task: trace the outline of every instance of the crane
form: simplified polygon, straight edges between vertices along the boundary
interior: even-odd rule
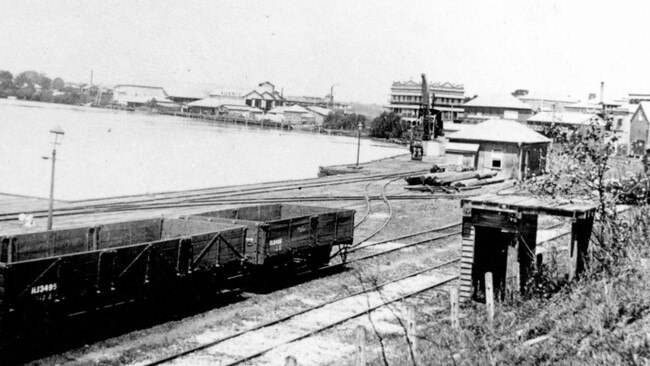
[[[442,134],[442,126],[441,113],[434,109],[435,103],[435,95],[433,92],[430,99],[429,85],[425,74],[421,74],[422,80],[422,88],[419,118],[421,123],[412,127],[411,132],[410,150],[412,160],[421,160],[424,153],[423,141],[430,141],[433,135],[434,139]]]

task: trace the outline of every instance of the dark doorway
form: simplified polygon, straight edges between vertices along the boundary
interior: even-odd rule
[[[485,287],[484,278],[486,272],[492,272],[494,289],[496,297],[503,297],[505,286],[508,256],[508,247],[515,237],[513,233],[502,232],[501,228],[496,228],[481,226],[475,226],[476,233],[475,237],[474,256],[474,263],[472,273],[472,281],[474,288],[474,299],[477,301],[485,301]]]

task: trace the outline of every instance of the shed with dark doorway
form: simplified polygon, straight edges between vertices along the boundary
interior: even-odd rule
[[[479,124],[470,126],[447,136],[450,145],[458,146],[479,145],[476,155],[475,166],[478,169],[496,170],[500,178],[513,178],[521,180],[533,176],[540,175],[545,170],[547,153],[551,140],[516,121],[495,119],[486,121]]]
[[[500,195],[489,194],[461,200],[463,218],[462,227],[462,249],[460,287],[460,297],[464,300],[470,299],[481,300],[485,289],[484,278],[486,272],[492,272],[495,292],[502,297],[508,292],[524,292],[535,263],[535,253],[537,238],[537,226],[538,216],[542,214],[571,218],[571,236],[570,253],[573,273],[577,274],[583,271],[596,205],[591,203],[562,200],[544,200],[528,196]]]

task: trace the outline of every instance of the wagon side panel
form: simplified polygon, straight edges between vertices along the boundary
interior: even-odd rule
[[[227,229],[207,234],[196,235],[192,237],[193,252],[192,265],[195,269],[204,270],[211,270],[220,267],[235,267],[240,264],[246,254],[246,227],[239,227],[237,228]]]
[[[336,235],[336,241],[339,243],[348,245],[352,243],[354,235],[354,218],[355,212],[352,210],[347,210],[343,211],[339,211],[337,214]]]

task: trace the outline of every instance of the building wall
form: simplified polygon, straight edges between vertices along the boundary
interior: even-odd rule
[[[122,104],[126,104],[133,101],[137,101],[140,102],[144,100],[148,100],[153,99],[162,100],[167,98],[166,94],[162,88],[143,87],[133,86],[123,85],[125,86],[120,85],[115,87],[113,91],[113,100],[118,103]]]
[[[298,124],[302,123],[303,119],[302,118],[304,114],[305,113],[298,113],[285,111],[284,114],[284,121],[293,124]]]
[[[318,126],[322,126],[324,122],[325,116],[321,115],[322,114],[314,113],[312,111],[312,113],[314,116],[315,120],[314,120],[316,125]]]
[[[446,162],[452,164],[472,168],[476,168],[477,154],[469,152],[462,152],[458,151],[458,152],[451,151],[445,153],[446,157]]]
[[[513,119],[519,122],[525,123],[533,114],[531,110],[521,110],[505,108],[493,107],[471,106],[465,106],[463,118],[463,123],[478,123],[490,119]],[[517,118],[514,118],[515,114]]]
[[[519,97],[519,100],[526,104],[530,106],[533,111],[550,111],[554,110],[560,112],[564,110],[565,106],[578,102],[576,101],[565,101],[555,100],[535,99],[531,99],[524,97]]]
[[[645,153],[645,149],[649,147],[648,140],[648,132],[649,128],[648,124],[648,120],[642,108],[639,107],[630,120],[630,138],[629,136],[630,144],[629,143],[630,151],[633,155],[641,155]]]

